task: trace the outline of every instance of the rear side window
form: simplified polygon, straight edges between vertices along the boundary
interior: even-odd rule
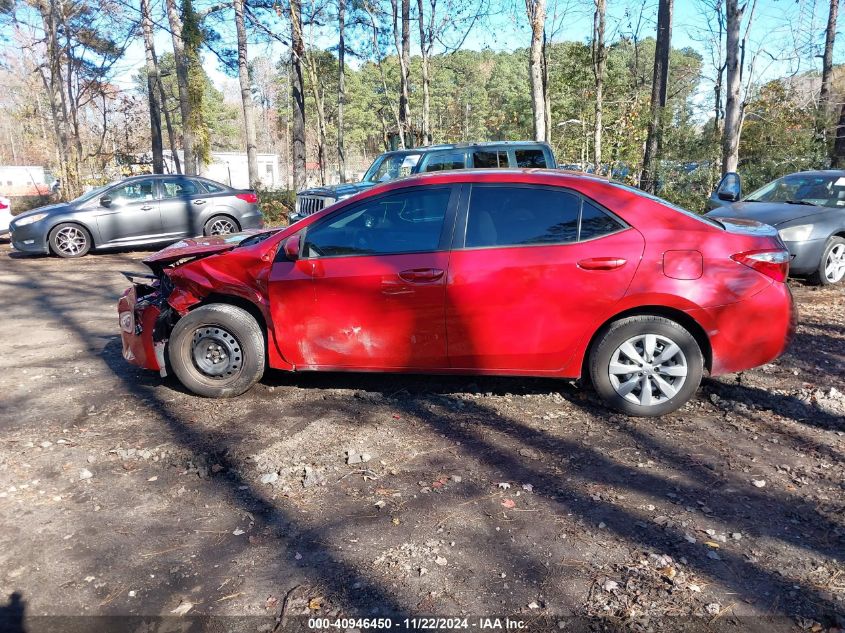
[[[543,151],[538,149],[515,150],[515,156],[517,167],[522,168],[545,168],[548,166]]]
[[[591,203],[585,200],[582,205],[579,241],[583,241],[599,237],[613,233],[620,230],[625,227],[621,223]]]
[[[574,194],[565,191],[540,188],[512,187],[493,187],[473,186],[468,212],[465,246],[469,248],[477,247],[552,244],[575,242],[578,237],[578,219],[581,200]]]
[[[425,167],[426,172],[463,169],[465,165],[464,153],[460,152],[453,153],[434,155],[429,159]]]
[[[465,248],[573,243],[593,239],[616,232],[625,228],[624,224],[600,208],[572,192],[561,189],[475,185],[472,189],[467,216]]]
[[[508,167],[508,158],[506,150],[478,150],[473,153],[473,166],[476,168],[504,168]]]
[[[430,252],[438,249],[451,193],[450,187],[432,188],[427,187],[388,193],[367,199],[333,215],[325,222],[307,230],[305,237],[305,257],[317,257],[396,254],[414,252]]]
[[[225,191],[224,188],[210,181],[200,181],[205,188],[209,193],[217,193]],[[268,165],[267,167],[269,168],[272,166]]]

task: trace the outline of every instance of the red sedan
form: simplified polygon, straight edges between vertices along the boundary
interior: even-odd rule
[[[222,397],[241,395],[260,379],[266,367],[291,371],[320,370],[518,375],[590,379],[596,391],[610,405],[631,415],[656,416],[679,408],[696,390],[705,371],[715,375],[743,370],[769,362],[784,352],[796,324],[793,303],[786,282],[789,256],[773,228],[752,221],[708,220],[624,185],[589,176],[542,170],[467,171],[413,177],[373,188],[278,231],[182,241],[144,260],[155,274],[135,281],[118,303],[125,356],[129,362],[161,372],[172,371],[188,389],[203,396]]]

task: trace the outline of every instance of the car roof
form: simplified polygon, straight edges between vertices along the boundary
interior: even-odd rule
[[[829,169],[827,170],[807,170],[785,174],[778,178],[783,178],[793,176],[797,176],[801,175],[806,176],[845,176],[845,170]]]
[[[608,178],[582,172],[555,169],[533,168],[484,168],[480,169],[468,169],[448,170],[411,175],[380,184],[367,191],[374,192],[417,185],[429,185],[474,182],[480,183],[491,182],[534,184],[547,184],[563,186],[576,182],[584,183],[611,184]]]
[[[534,147],[549,148],[548,144],[544,142],[531,140],[523,141],[495,141],[473,142],[463,142],[451,144],[442,144],[388,151],[382,155],[390,155],[413,154],[419,153],[424,154],[439,151],[443,151],[476,148],[507,147]]]

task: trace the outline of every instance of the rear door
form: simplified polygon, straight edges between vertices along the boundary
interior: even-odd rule
[[[444,306],[446,273],[459,187],[447,186],[411,187],[388,192],[349,205],[305,229],[301,258],[292,263],[279,256],[273,267],[270,279],[271,310],[276,327],[287,333],[281,342],[284,357],[299,368],[423,369],[448,368]]]
[[[201,182],[196,179],[184,177],[169,177],[160,179],[162,192],[161,203],[161,213],[163,229],[165,237],[172,238],[201,235],[203,231],[203,218],[208,216],[205,212],[207,208],[213,207],[214,203]]]
[[[506,372],[551,372],[561,369],[571,357],[580,339],[594,326],[598,314],[623,297],[637,267],[645,244],[641,233],[626,226],[621,220],[573,191],[558,187],[472,184],[468,202],[457,221],[455,246],[451,256],[447,280],[446,323],[451,368],[495,370]]]

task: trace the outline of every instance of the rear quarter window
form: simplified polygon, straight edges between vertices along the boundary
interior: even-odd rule
[[[548,167],[543,149],[519,149],[514,152],[517,168],[544,168]]]

